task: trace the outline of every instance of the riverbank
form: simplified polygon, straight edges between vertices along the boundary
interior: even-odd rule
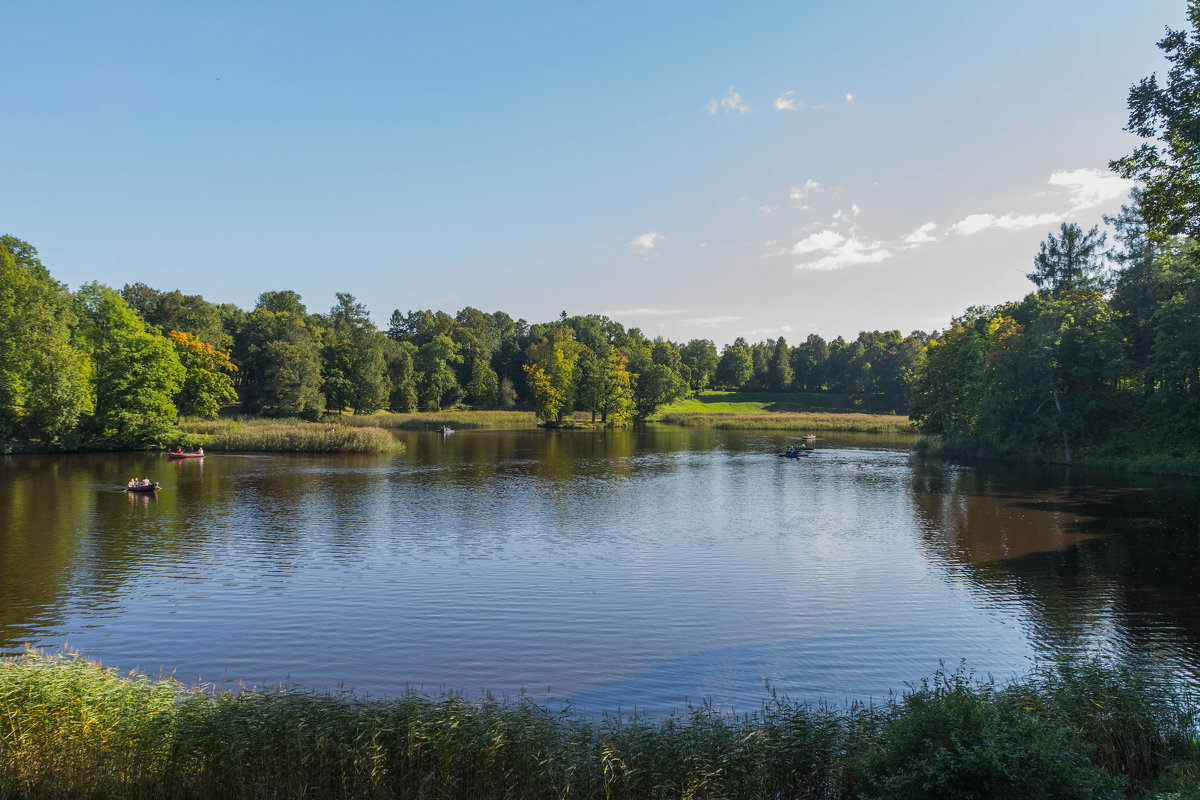
[[[223,419],[180,423],[181,434],[179,446],[189,451],[201,445],[207,451],[337,453],[386,453],[403,451],[406,445],[381,427],[308,422],[300,420],[249,419]]]
[[[171,798],[232,797],[710,798],[1007,797],[1196,797],[1200,752],[1195,732],[1200,719],[1198,700],[1155,676],[1101,663],[1059,663],[1005,686],[973,681],[961,671],[938,674],[882,705],[832,709],[770,696],[755,713],[732,717],[703,706],[659,721],[627,715],[594,720],[524,702],[469,702],[454,696],[430,698],[415,694],[379,699],[281,689],[228,692],[133,674],[123,676],[73,654],[47,656],[33,653],[0,663],[0,797],[20,798],[63,796]]]

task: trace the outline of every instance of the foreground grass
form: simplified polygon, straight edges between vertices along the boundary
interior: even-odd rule
[[[679,412],[671,410],[659,413],[658,422],[683,426],[736,430],[775,430],[802,433],[839,431],[848,432],[895,433],[916,433],[907,416],[857,413],[832,414],[828,413],[799,413],[775,412],[762,414],[746,413]]]
[[[185,445],[190,448],[199,445],[210,451],[343,453],[377,453],[398,452],[405,446],[387,431],[377,427],[358,427],[328,423],[315,423],[298,420],[276,420],[258,419],[236,420],[223,419],[210,421],[181,423],[180,428],[185,434]]]
[[[1200,746],[1196,738],[1200,712],[1196,699],[1147,676],[1102,663],[1061,664],[1005,687],[973,681],[961,672],[942,673],[882,705],[832,709],[770,697],[755,714],[734,717],[703,707],[660,721],[629,717],[590,720],[527,703],[469,702],[453,697],[431,699],[411,694],[389,700],[280,690],[219,692],[137,674],[122,676],[73,654],[29,655],[0,663],[0,797],[180,798],[343,797],[438,798],[700,798],[1199,797]]]

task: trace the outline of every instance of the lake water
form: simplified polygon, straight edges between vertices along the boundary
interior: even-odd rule
[[[400,456],[212,455],[202,461],[172,462],[155,453],[0,458],[0,652],[66,644],[111,666],[174,673],[178,679],[347,688],[376,695],[415,689],[531,698],[590,712],[641,709],[657,714],[703,700],[725,709],[754,709],[770,687],[796,699],[840,701],[884,696],[934,672],[942,661],[1005,680],[1054,655],[1098,652],[1167,666],[1187,681],[1200,674],[1200,483],[1187,481],[964,465],[915,457],[906,438],[828,433],[808,459],[778,458],[788,439],[777,434],[650,429],[612,432],[474,432],[405,434],[409,450]],[[129,495],[119,489],[132,474],[163,482],[157,495]]]

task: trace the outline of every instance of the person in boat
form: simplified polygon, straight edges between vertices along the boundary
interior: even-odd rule
[[[794,455],[795,451],[794,447],[790,444],[787,448],[786,454],[790,456],[790,455]]]
[[[143,487],[150,485],[150,481],[147,476],[145,477],[138,482],[138,486]]]
[[[133,488],[133,487],[137,486],[137,479],[131,477],[127,483],[127,487]]]
[[[201,456],[205,455],[202,447],[198,447],[197,450],[196,454]]]

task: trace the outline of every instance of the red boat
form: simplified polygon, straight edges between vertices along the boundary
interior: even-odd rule
[[[168,458],[178,459],[193,458],[204,458],[204,453],[190,453],[168,452],[167,454]]]

